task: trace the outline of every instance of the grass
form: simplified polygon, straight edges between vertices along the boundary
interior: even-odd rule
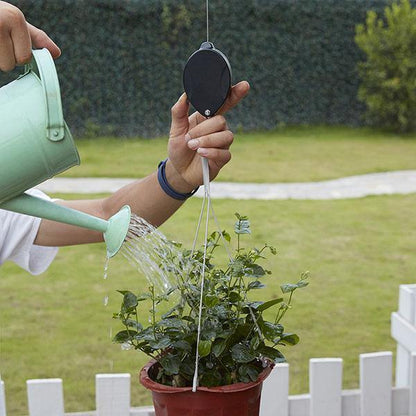
[[[247,246],[259,245],[265,242],[277,246],[280,255],[268,259],[266,264],[274,273],[267,280],[269,295],[279,295],[279,284],[296,280],[302,271],[311,271],[311,285],[295,295],[294,309],[287,314],[286,329],[296,331],[301,337],[301,344],[286,350],[291,372],[291,394],[305,392],[308,388],[308,359],[314,357],[340,357],[344,359],[344,388],[358,387],[358,357],[360,353],[396,349],[390,334],[390,312],[397,310],[398,284],[413,282],[416,265],[415,245],[416,237],[415,195],[371,197],[361,199],[329,201],[246,201],[214,200],[214,206],[221,226],[231,231],[234,223],[233,213],[237,211],[250,217],[253,233],[247,240]],[[30,378],[59,377],[64,380],[66,411],[94,410],[94,374],[101,372],[132,372],[132,405],[150,404],[150,395],[138,384],[137,372],[147,358],[133,351],[121,351],[119,346],[111,343],[109,333],[117,331],[117,323],[111,319],[112,312],[117,310],[120,297],[115,293],[116,289],[139,289],[147,284],[144,278],[136,274],[122,257],[116,257],[110,263],[108,280],[103,280],[104,248],[101,244],[61,249],[56,260],[44,275],[33,278],[10,263],[0,268],[0,372],[5,381],[9,415],[20,416],[26,414],[25,380]],[[182,240],[187,247],[191,245],[201,201],[193,198],[161,228],[168,237]],[[103,299],[106,294],[110,295],[109,305],[104,308]]]
[[[236,134],[232,149],[233,157],[231,161],[220,173],[218,180],[241,182],[293,182],[316,181],[373,172],[414,169],[416,157],[416,135],[401,136],[367,129],[355,129],[344,127],[290,127],[279,131]],[[110,177],[141,177],[156,169],[158,161],[166,157],[167,138],[161,138],[152,140],[102,138],[91,140],[77,140],[82,162],[81,166],[69,170],[63,175],[70,177],[105,176]]]

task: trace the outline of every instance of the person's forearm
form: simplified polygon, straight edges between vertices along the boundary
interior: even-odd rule
[[[103,201],[103,209],[106,214],[110,216],[117,212],[123,205],[130,205],[132,212],[143,218],[150,223],[157,227],[166,221],[182,205],[184,201],[174,199],[166,194],[159,185],[156,171],[147,177],[124,187]],[[168,182],[179,192],[186,192],[183,187],[182,190],[178,187],[173,185],[174,181],[170,179],[167,172]]]
[[[71,208],[105,219],[109,218],[120,210],[122,206],[129,205],[133,213],[143,218],[156,227],[164,222],[182,205],[184,201],[173,199],[164,192],[157,181],[157,171],[145,178],[136,181],[120,189],[110,196],[104,199],[89,200],[57,201],[58,204]],[[60,246],[99,242],[103,242],[103,235],[98,232],[49,220],[42,220],[35,243],[39,245],[50,246]],[[189,187],[178,178],[168,163],[166,172],[169,183],[179,192],[187,192]]]

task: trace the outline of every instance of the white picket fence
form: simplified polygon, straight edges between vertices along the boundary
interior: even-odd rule
[[[342,390],[342,358],[327,358],[311,359],[309,367],[309,393],[301,395],[289,395],[289,364],[278,364],[264,384],[261,406],[261,416],[416,416],[416,285],[401,285],[400,290],[398,312],[392,313],[392,335],[398,342],[396,368],[396,386],[393,387],[392,374],[393,354],[389,352],[379,352],[360,355],[360,387],[355,390]],[[88,412],[64,413],[63,383],[61,379],[27,380],[29,416],[154,416],[153,407],[130,408],[130,374],[98,374],[96,378],[96,410]],[[5,385],[0,380],[0,416],[6,416]]]

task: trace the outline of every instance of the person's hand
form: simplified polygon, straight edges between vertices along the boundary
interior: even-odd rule
[[[240,102],[247,94],[250,88],[248,82],[244,81],[233,86],[229,96],[217,115],[208,119],[196,112],[188,118],[189,106],[185,93],[172,108],[172,121],[168,149],[169,158],[166,168],[166,175],[171,186],[178,192],[188,193],[203,183],[201,163],[201,155],[209,160],[210,176],[211,180],[215,178],[221,169],[231,158],[230,147],[233,141],[233,133],[228,129],[224,114]]]
[[[29,62],[32,54],[32,48],[47,48],[54,59],[60,56],[61,52],[58,46],[48,37],[46,33],[27,22],[22,12],[17,7],[0,0],[0,71],[9,71],[15,68],[16,65],[21,65]]]

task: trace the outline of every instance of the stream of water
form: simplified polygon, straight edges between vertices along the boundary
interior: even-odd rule
[[[131,220],[128,232],[124,243],[119,252],[126,258],[133,268],[145,276],[149,284],[154,287],[156,294],[162,294],[173,289],[176,285],[176,280],[175,275],[178,271],[177,267],[175,263],[181,255],[180,250],[167,239],[166,236],[145,220],[137,215],[132,214]]]
[[[178,274],[184,274],[183,268],[180,266],[182,255],[181,251],[177,246],[167,239],[165,235],[144,219],[132,213],[128,232],[125,241],[122,246],[119,253],[125,258],[135,271],[141,275],[145,276],[150,286],[154,288],[156,294],[161,295],[171,291],[176,287]],[[103,277],[106,281],[108,277],[108,272],[110,259],[106,258]],[[109,296],[107,293],[102,301],[105,307],[109,302]]]
[[[182,257],[180,249],[167,239],[165,235],[144,219],[132,213],[128,232],[125,241],[122,246],[119,253],[126,258],[128,262],[138,274],[145,276],[150,286],[153,286],[156,294],[161,295],[171,291],[176,286],[178,273],[184,273],[178,266]],[[108,273],[110,258],[107,257],[104,266],[104,272],[103,277],[105,281],[108,277]],[[103,301],[104,306],[107,307],[109,302],[109,295],[105,294]],[[113,336],[112,326],[110,324],[109,331],[109,336],[111,340]],[[111,372],[114,364],[111,359],[109,364]],[[170,299],[176,297],[171,295]]]

